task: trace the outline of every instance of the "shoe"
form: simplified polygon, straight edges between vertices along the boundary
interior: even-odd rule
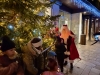
[[[70,73],[72,73],[73,69],[73,63],[70,63]]]
[[[60,71],[63,72],[63,70]]]
[[[73,71],[73,69],[68,72],[72,73]]]
[[[63,65],[66,66],[68,63],[66,60]]]

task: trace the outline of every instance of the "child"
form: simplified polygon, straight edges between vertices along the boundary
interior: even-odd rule
[[[57,61],[56,54],[54,51],[49,51],[47,55],[47,65],[46,63],[44,71],[48,71],[49,69],[48,65],[47,67],[48,63],[48,59],[51,58]]]
[[[65,43],[67,47],[67,51],[64,53],[69,56],[70,64],[70,72],[74,71],[73,70],[73,64],[75,59],[80,59],[79,54],[74,41],[75,40],[75,36],[73,32],[69,30],[67,25],[63,25],[62,31],[61,32],[61,36],[60,37],[64,39],[64,43]]]
[[[64,75],[60,72],[58,72],[58,68],[57,61],[55,59],[51,58],[49,58],[48,61],[48,67],[51,69],[48,71],[46,71],[41,74],[43,75]]]
[[[24,72],[22,68],[19,60],[17,56],[17,52],[15,50],[15,46],[14,42],[9,39],[9,37],[5,36],[4,35],[1,46],[1,50],[3,54],[3,55],[0,56],[0,75],[24,75]]]
[[[57,57],[58,63],[61,69],[61,72],[63,72],[63,66],[65,54],[64,53],[66,50],[64,42],[64,39],[60,38],[61,37],[58,37],[56,42],[55,47],[56,50],[55,50],[57,54]]]

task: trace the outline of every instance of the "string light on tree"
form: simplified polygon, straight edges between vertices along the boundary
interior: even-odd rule
[[[1,3],[0,6],[2,9],[0,12],[1,16],[2,15],[0,18],[0,21],[2,20],[2,24],[3,22],[2,26],[5,26],[6,30],[8,30],[10,31],[5,33],[10,35],[9,36],[12,38],[10,39],[15,38],[14,41],[18,42],[15,44],[19,44],[20,41],[19,40],[20,38],[23,39],[23,43],[26,44],[31,38],[35,37],[39,37],[43,39],[43,36],[47,34],[45,33],[51,29],[49,28],[53,26],[51,22],[52,22],[51,19],[52,21],[51,17],[53,16],[49,16],[44,13],[46,10],[46,8],[51,7],[51,5],[50,1],[46,0],[20,0],[21,1],[13,0],[0,0]],[[53,40],[50,41],[48,38],[45,46],[47,47],[50,46],[51,42],[53,42]],[[46,23],[46,22],[49,22],[47,26]],[[1,18],[1,17],[5,17],[3,18]],[[14,6],[9,6],[12,5]],[[50,44],[47,43],[49,42]],[[56,20],[56,17],[55,18]],[[0,25],[1,26],[1,24]]]
[[[14,40],[14,38],[11,39]]]
[[[13,25],[9,24],[8,27],[8,29],[13,30],[14,29]]]

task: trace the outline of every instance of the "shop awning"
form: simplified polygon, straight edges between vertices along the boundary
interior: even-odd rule
[[[62,4],[60,7],[61,9],[67,11],[71,13],[75,13],[87,11],[94,15],[98,17],[100,17],[100,11],[94,6],[89,2],[86,0],[58,0],[63,3]]]

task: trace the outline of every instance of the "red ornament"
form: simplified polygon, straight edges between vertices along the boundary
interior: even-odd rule
[[[55,27],[55,31],[59,31],[59,28],[57,27]]]

